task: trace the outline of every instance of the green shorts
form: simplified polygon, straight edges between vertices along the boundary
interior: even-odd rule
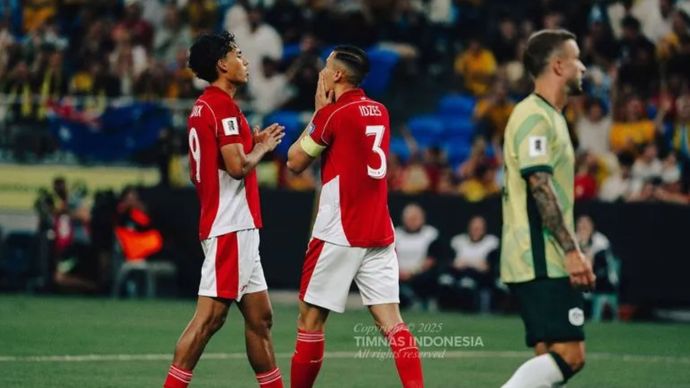
[[[584,301],[582,292],[574,289],[570,286],[569,278],[543,278],[521,283],[513,283],[509,284],[511,291],[517,298],[520,305],[520,313],[526,329],[526,343],[528,347],[533,347],[539,342],[553,343],[558,342],[583,341],[585,337],[584,332]]]

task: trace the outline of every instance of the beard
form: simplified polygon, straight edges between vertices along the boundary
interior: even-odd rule
[[[569,79],[566,84],[566,90],[567,94],[572,96],[579,95],[583,94],[584,93],[582,85],[582,79],[579,77],[576,77]]]

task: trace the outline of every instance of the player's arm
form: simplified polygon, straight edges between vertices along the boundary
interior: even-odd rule
[[[313,140],[309,134],[309,126],[290,147],[288,153],[287,168],[294,173],[298,174],[304,171],[323,151],[326,148]]]
[[[578,245],[574,235],[567,226],[551,182],[551,174],[547,172],[534,172],[527,177],[529,187],[538,209],[544,226],[552,233],[566,254],[578,250]]]
[[[261,160],[265,154],[274,150],[285,135],[283,127],[277,124],[273,124],[261,132],[261,141],[256,143],[252,151],[245,154],[242,143],[232,143],[221,146],[221,152],[226,170],[234,179],[243,179]]]
[[[561,208],[554,191],[551,180],[551,173],[541,171],[530,174],[527,179],[531,195],[534,199],[542,220],[542,224],[550,231],[566,254],[565,261],[565,267],[570,276],[571,284],[576,287],[581,287],[591,289],[594,285],[595,277],[592,271],[591,265],[580,250],[574,234],[567,226]]]

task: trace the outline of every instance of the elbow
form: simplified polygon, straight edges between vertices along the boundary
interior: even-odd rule
[[[295,161],[288,158],[286,165],[288,169],[288,170],[295,174],[299,174],[305,170],[304,166],[298,166],[295,162]]]
[[[229,175],[234,179],[239,180],[244,179],[247,174],[247,172],[245,168],[241,167],[227,167],[226,170]]]

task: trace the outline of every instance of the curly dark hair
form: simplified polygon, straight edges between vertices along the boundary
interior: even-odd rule
[[[225,31],[217,34],[205,34],[200,36],[192,45],[189,52],[189,67],[198,77],[211,83],[218,79],[218,73],[216,67],[217,61],[222,58],[230,51],[237,47],[234,34]]]

